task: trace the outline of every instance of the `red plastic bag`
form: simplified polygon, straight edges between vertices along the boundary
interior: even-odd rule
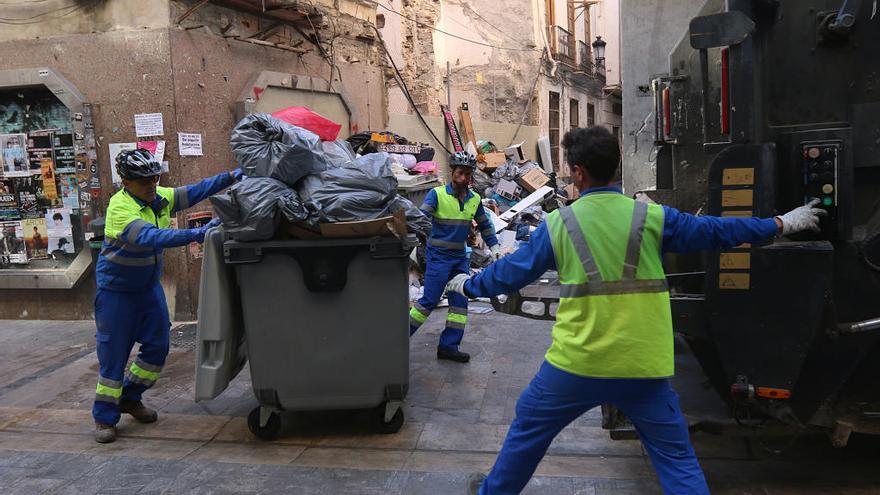
[[[297,126],[315,133],[323,141],[332,141],[336,140],[342,126],[312,111],[306,107],[290,107],[273,113],[272,116],[290,124]]]

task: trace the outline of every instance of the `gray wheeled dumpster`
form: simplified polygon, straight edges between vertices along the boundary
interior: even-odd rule
[[[412,243],[392,237],[320,240],[285,240],[258,242],[224,241],[218,228],[207,236],[199,312],[199,348],[197,353],[196,400],[214,398],[222,392],[244,363],[244,356],[249,362],[254,393],[260,405],[248,417],[249,429],[260,438],[273,438],[280,429],[279,411],[372,409],[376,429],[387,434],[398,431],[403,423],[402,402],[407,393],[409,376],[408,257]]]

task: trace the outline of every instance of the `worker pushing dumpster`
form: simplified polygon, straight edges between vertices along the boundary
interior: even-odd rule
[[[315,134],[261,114],[245,118],[232,134],[233,151],[249,178],[211,200],[224,225],[211,230],[206,235],[200,291],[195,400],[207,400],[217,397],[248,362],[257,406],[248,416],[248,427],[259,438],[270,439],[280,433],[280,411],[372,409],[375,429],[383,433],[396,433],[404,423],[402,404],[408,389],[409,372],[408,289],[409,255],[416,242],[410,231],[417,231],[427,223],[416,207],[396,194],[396,184],[384,153],[360,157],[340,151],[345,142],[321,143]]]

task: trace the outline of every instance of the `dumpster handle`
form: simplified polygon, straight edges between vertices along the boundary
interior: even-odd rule
[[[371,258],[377,260],[394,259],[409,258],[409,250],[404,248],[402,252],[397,254],[375,254],[379,251],[377,248],[378,245],[372,242],[369,246],[369,250],[371,254]]]

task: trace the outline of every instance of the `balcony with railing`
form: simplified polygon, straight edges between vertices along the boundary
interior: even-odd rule
[[[578,41],[578,64],[579,70],[589,73],[592,69],[592,55],[591,48],[588,44],[583,41]]]
[[[583,41],[577,41],[578,51],[578,59],[577,67],[578,71],[589,78],[598,80],[604,83],[606,78],[605,73],[604,61],[598,65],[593,59],[591,46]]]
[[[553,58],[560,62],[575,66],[575,47],[573,34],[559,26],[548,26],[548,37]]]

